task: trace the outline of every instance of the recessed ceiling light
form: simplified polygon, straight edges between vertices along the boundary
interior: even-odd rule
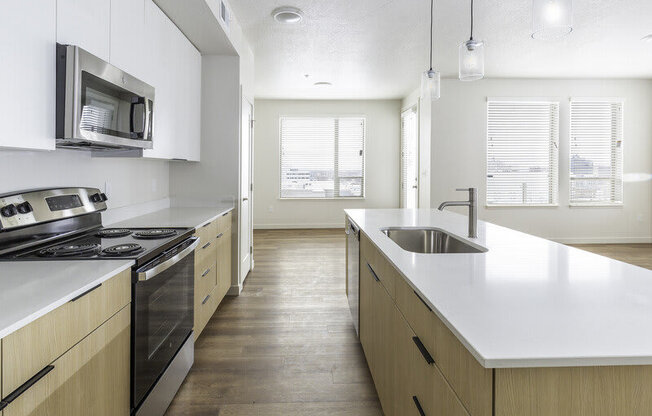
[[[328,87],[332,86],[332,84],[331,82],[321,81],[320,82],[316,82],[315,81],[314,86]]]
[[[280,7],[273,10],[272,15],[277,22],[285,24],[292,24],[300,22],[303,18],[303,13],[300,9],[287,6],[283,6],[285,7]]]
[[[650,34],[648,35],[643,37],[641,40],[645,42],[649,42],[652,43],[652,34]]]

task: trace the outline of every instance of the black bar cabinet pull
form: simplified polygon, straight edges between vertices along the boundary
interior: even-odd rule
[[[102,286],[102,283],[99,284],[93,287],[79,295],[70,300],[70,302],[74,302],[79,299]]]
[[[201,276],[201,277],[205,277],[211,270],[210,266],[209,268],[204,271]]]
[[[203,246],[202,245],[202,249],[205,249],[211,245],[211,242],[210,241],[208,242]]]
[[[229,212],[227,212],[222,215],[223,216],[225,216],[229,214]]]
[[[209,222],[205,224],[201,227],[203,228],[207,227],[212,224],[210,223],[212,222]]]
[[[413,396],[413,400],[418,411],[421,416],[426,416],[424,411],[417,397],[418,396]]]
[[[434,360],[421,341],[416,335],[412,338],[425,360],[429,365],[434,363],[435,361]]]
[[[0,401],[0,411],[5,408],[5,407],[9,404],[4,401]]]
[[[53,365],[48,365],[31,378],[26,382],[11,393],[5,397],[6,398],[1,402],[6,406],[16,399],[46,375],[55,368]]]
[[[413,291],[417,298],[425,305],[428,310],[432,312],[432,310],[421,297],[416,291]]]
[[[380,280],[377,275],[373,269],[370,265],[371,264],[367,263],[367,266],[375,280],[378,282],[380,282]]]
[[[207,295],[202,302],[202,306],[203,305],[209,300],[210,296],[211,295]]]
[[[223,235],[223,233],[219,233],[216,237],[218,239],[222,237]]]

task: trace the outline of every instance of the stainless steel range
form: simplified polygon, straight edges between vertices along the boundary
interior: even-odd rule
[[[161,416],[165,412],[193,363],[194,340],[193,335],[194,251],[198,241],[192,228],[106,228],[102,226],[101,214],[106,208],[106,196],[95,188],[57,188],[19,192],[0,195],[0,261],[34,261],[131,259],[135,262],[132,268],[131,383],[132,390],[131,401],[133,414]]]

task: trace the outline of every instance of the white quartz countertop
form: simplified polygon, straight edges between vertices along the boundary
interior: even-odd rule
[[[88,290],[132,266],[133,260],[100,260],[60,261],[30,261],[0,262],[0,339],[8,335],[69,301]]]
[[[449,212],[389,209],[385,210],[345,210],[348,216],[399,271],[410,284],[485,368],[625,365],[652,365],[652,271],[479,220],[477,239],[467,239],[467,217]],[[436,227],[488,249],[485,254],[418,254],[405,251],[379,230],[389,226],[411,227],[418,226]]]
[[[147,214],[131,218],[127,220],[118,222],[110,225],[112,227],[138,228],[139,227],[191,227],[198,228],[224,214],[234,209],[232,203],[219,206],[194,208],[196,207],[176,207],[164,209]]]

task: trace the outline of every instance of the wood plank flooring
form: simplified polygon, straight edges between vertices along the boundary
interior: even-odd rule
[[[652,244],[584,244],[582,245],[571,245],[574,247],[578,248],[608,257],[652,270]]]
[[[255,268],[247,278],[243,292],[239,297],[227,297],[206,327],[196,344],[195,363],[166,415],[310,416],[360,416],[383,415],[358,339],[353,327],[345,294],[345,235],[343,230],[258,230],[254,232]]]

